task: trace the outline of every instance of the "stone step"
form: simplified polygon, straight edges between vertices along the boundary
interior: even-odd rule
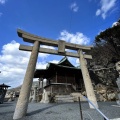
[[[74,97],[73,97],[69,95],[56,95],[55,98],[55,102],[59,103],[60,102],[74,102]]]
[[[79,92],[74,92],[76,93],[71,93],[70,96],[72,96],[74,99],[74,101],[79,101],[78,97],[80,97],[80,101],[86,101],[86,99],[82,97],[84,96]]]

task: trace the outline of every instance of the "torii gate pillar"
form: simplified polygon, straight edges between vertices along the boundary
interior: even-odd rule
[[[98,108],[97,100],[96,99],[93,88],[91,80],[89,74],[87,67],[87,64],[85,58],[84,58],[82,50],[78,50],[78,53],[80,57],[79,60],[80,60],[81,72],[82,70],[83,79],[86,91],[88,99]],[[89,103],[90,108],[93,108],[94,110],[94,107]]]
[[[27,110],[29,101],[30,92],[33,80],[34,74],[35,69],[38,55],[39,46],[39,44],[40,46],[39,41],[35,41],[34,44],[34,46],[33,46],[30,58],[26,72],[23,83],[20,93],[20,95],[16,106],[15,111],[13,118],[15,120],[15,119],[19,119],[26,115]]]

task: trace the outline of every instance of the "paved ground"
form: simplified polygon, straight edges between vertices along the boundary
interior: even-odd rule
[[[21,119],[22,120],[80,120],[79,104],[77,102],[75,103],[63,103],[59,104],[55,103],[50,104],[34,103],[30,103],[28,109],[27,116]],[[98,103],[100,108],[99,109],[110,119],[116,118],[120,118],[120,107],[116,107],[111,105],[116,105],[116,102],[100,102]],[[16,103],[14,102],[7,102],[3,104],[0,104],[0,120],[12,120],[13,115]],[[104,120],[102,116],[95,110],[91,109],[90,110],[87,102],[82,102],[82,104],[83,116],[84,120]]]

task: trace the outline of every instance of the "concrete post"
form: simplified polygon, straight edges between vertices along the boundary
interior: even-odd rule
[[[37,85],[35,85],[34,88],[34,92],[32,102],[37,102],[37,95],[36,97],[37,93]]]
[[[96,99],[93,88],[91,80],[89,74],[86,63],[86,61],[83,54],[82,50],[78,50],[78,53],[80,57],[79,61],[80,59],[80,64],[82,73],[85,86],[88,99],[98,108],[97,100]],[[94,107],[90,104],[89,103],[90,108],[92,108]]]
[[[40,45],[39,41],[35,41],[34,44],[34,46],[33,46],[31,54],[28,65],[24,79],[23,84],[21,89],[20,94],[15,110],[13,118],[15,120],[21,118],[25,116],[27,111],[29,99],[31,87],[32,85],[34,74],[35,69],[37,60],[39,47]]]

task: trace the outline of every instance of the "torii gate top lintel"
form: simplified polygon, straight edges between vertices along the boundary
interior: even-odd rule
[[[71,43],[63,41],[64,40],[54,40],[45,38],[35,35],[31,34],[20,29],[18,29],[17,32],[19,37],[22,37],[25,42],[35,43],[34,42],[34,41],[38,41],[41,43],[39,44],[46,45],[56,47],[58,47],[59,42],[60,42],[65,45],[65,48],[68,49],[75,50],[82,49],[84,51],[92,50],[90,49],[94,47],[92,46],[85,46]]]

